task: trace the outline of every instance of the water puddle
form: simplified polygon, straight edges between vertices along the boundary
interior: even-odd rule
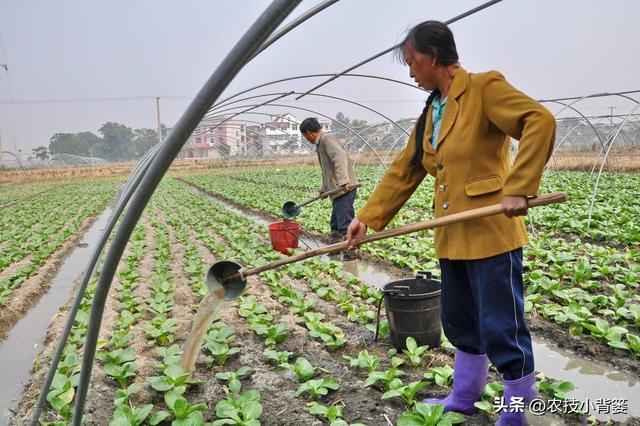
[[[47,293],[43,295],[37,304],[23,317],[17,323],[9,333],[7,339],[0,343],[0,376],[4,385],[0,387],[0,425],[8,418],[9,412],[17,407],[21,399],[24,388],[30,376],[30,371],[37,355],[42,349],[42,345],[52,318],[61,306],[65,305],[71,295],[75,282],[83,272],[89,258],[107,223],[112,211],[111,207],[107,207],[85,234],[80,242],[70,255],[66,258],[61,267],[51,282],[51,286]]]
[[[390,273],[382,267],[363,260],[355,260],[343,262],[342,270],[351,274],[370,285],[380,289],[388,283],[402,279],[407,277],[402,277],[396,276]]]
[[[629,411],[625,414],[601,414],[592,408],[590,414],[601,420],[605,420],[609,417],[613,420],[622,421],[629,416],[640,417],[640,383],[636,378],[628,374],[616,370],[605,364],[592,361],[580,357],[575,354],[558,347],[546,340],[534,338],[533,347],[537,371],[542,371],[546,375],[556,380],[564,380],[572,382],[577,388],[569,393],[569,397],[591,405],[599,403],[598,399],[610,401],[609,408],[613,410],[612,401],[625,401]]]
[[[567,396],[582,403],[598,404],[598,399],[619,400],[626,401],[628,412],[624,414],[604,414],[592,408],[589,414],[605,422],[608,418],[621,422],[630,416],[640,417],[640,387],[639,381],[632,376],[613,369],[607,365],[588,360],[555,346],[552,342],[534,338],[533,347],[537,371],[541,371],[551,379],[571,381],[577,388]],[[382,288],[387,283],[404,278],[395,276],[381,266],[361,259],[343,262],[343,270],[378,288]],[[194,190],[208,196],[236,214],[246,217],[259,224],[267,226],[270,222],[259,215],[248,213],[215,196],[210,195],[196,187],[189,185]],[[561,418],[551,413],[539,416],[528,413],[527,419],[532,426],[560,426],[565,424]],[[326,245],[310,236],[304,235],[300,239],[300,248],[316,248]],[[327,259],[326,254],[320,258]]]

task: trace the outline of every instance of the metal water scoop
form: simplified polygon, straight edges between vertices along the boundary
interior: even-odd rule
[[[218,261],[209,270],[207,276],[207,284],[210,291],[215,291],[221,288],[225,290],[224,299],[230,300],[240,295],[245,290],[247,277],[288,264],[297,262],[305,259],[346,249],[350,246],[346,241],[302,252],[296,255],[284,258],[253,268],[246,269],[236,262],[230,261]],[[474,209],[412,224],[410,224],[373,233],[352,241],[351,245],[356,246],[384,239],[462,222],[479,218],[502,214],[501,204],[494,204],[489,206]],[[528,208],[548,205],[567,201],[567,194],[563,192],[555,192],[528,199]]]

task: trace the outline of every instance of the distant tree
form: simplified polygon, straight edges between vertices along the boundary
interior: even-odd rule
[[[48,150],[51,155],[58,154],[68,154],[82,156],[89,156],[92,147],[100,143],[103,140],[92,132],[81,132],[79,133],[56,133],[51,137]]]
[[[39,147],[32,149],[32,151],[36,159],[43,161],[49,159],[49,155],[47,147],[43,146],[39,146]]]
[[[130,159],[131,155],[130,149],[134,133],[131,128],[123,124],[112,122],[106,122],[99,130],[103,137],[101,142],[95,148],[93,154],[100,157],[112,160],[121,160]]]
[[[335,118],[338,123],[333,123],[335,132],[334,130],[333,134],[338,138],[347,140],[351,139],[354,135],[353,131],[349,130],[350,128],[357,132],[363,129],[369,123],[365,120],[352,119],[341,112],[338,112]]]
[[[151,129],[142,128],[140,129],[133,129],[133,137],[131,141],[130,153],[136,158],[140,158],[154,146],[158,143],[158,137],[157,130]]]

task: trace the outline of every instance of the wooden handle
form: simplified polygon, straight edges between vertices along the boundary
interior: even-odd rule
[[[352,241],[351,245],[357,246],[368,243],[384,239],[462,222],[474,219],[496,215],[502,213],[501,203],[449,215],[434,219],[398,227],[374,233]],[[334,252],[348,248],[348,242],[342,242],[302,252],[294,256],[285,258],[254,268],[243,270],[240,273],[224,278],[224,281],[250,276],[288,264],[297,262],[311,257]],[[567,202],[567,194],[563,192],[554,192],[556,193],[545,194],[528,200],[528,207],[535,207],[558,203]]]
[[[338,187],[331,190],[318,195],[301,203],[296,205],[294,208],[296,209],[302,207],[311,203],[317,200],[325,197],[342,191],[342,187]],[[354,189],[363,186],[359,183],[349,188]]]

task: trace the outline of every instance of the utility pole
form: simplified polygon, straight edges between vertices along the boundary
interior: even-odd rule
[[[610,107],[610,124],[613,125],[613,109],[616,107]]]
[[[3,152],[2,146],[1,133],[0,135],[0,163],[2,160],[3,155],[2,150]],[[6,64],[0,64],[0,68],[4,68],[7,73],[8,73],[8,65]]]
[[[161,121],[160,116],[160,97],[156,97],[157,120],[158,143],[160,144],[162,141]]]

